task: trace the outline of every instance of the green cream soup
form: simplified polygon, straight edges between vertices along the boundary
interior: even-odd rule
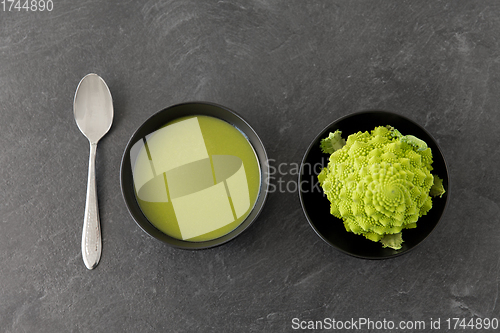
[[[147,136],[133,146],[131,150],[134,184],[137,201],[146,218],[157,228],[169,236],[183,240],[196,242],[216,239],[232,231],[242,223],[252,210],[259,194],[261,179],[259,163],[253,148],[247,139],[237,128],[222,120],[208,116],[192,116],[175,120]]]

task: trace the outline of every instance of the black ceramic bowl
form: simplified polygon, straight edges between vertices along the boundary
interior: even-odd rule
[[[309,223],[319,237],[332,246],[345,253],[357,257],[367,259],[384,259],[394,257],[406,253],[417,246],[429,235],[439,222],[447,204],[449,193],[449,181],[447,167],[442,152],[433,137],[421,126],[409,119],[394,113],[382,111],[364,111],[342,117],[329,125],[317,135],[308,148],[303,158],[299,178],[301,188],[299,192],[300,200],[304,213]],[[433,206],[429,212],[418,220],[416,229],[403,229],[403,247],[399,251],[382,247],[381,243],[368,240],[362,236],[351,233],[346,231],[342,221],[330,214],[330,204],[318,183],[317,176],[322,169],[328,165],[329,155],[321,152],[320,147],[320,141],[336,130],[342,130],[342,137],[346,138],[351,134],[361,131],[368,131],[373,129],[377,126],[391,125],[405,135],[413,135],[425,141],[432,150],[433,156],[433,173],[443,179],[443,183],[446,193],[440,198],[433,198]]]
[[[269,167],[267,155],[261,140],[249,124],[242,118],[234,112],[222,106],[205,102],[190,102],[171,106],[158,112],[145,121],[132,136],[125,149],[121,163],[121,172],[120,177],[122,194],[129,212],[139,227],[149,235],[171,246],[186,249],[202,249],[214,247],[225,243],[237,237],[253,223],[263,208],[267,196],[268,188]],[[240,225],[230,232],[221,237],[206,241],[194,242],[177,239],[165,234],[150,223],[143,213],[136,199],[133,178],[131,160],[131,149],[134,144],[171,121],[179,118],[194,115],[202,115],[218,118],[231,124],[241,131],[245,135],[255,151],[260,167],[261,180],[259,193],[255,204],[250,213]]]

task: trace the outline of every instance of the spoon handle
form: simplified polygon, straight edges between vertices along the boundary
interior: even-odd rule
[[[90,143],[90,149],[88,177],[86,201],[82,239],[82,255],[84,263],[88,269],[92,269],[96,267],[100,259],[101,255],[102,246],[100,224],[97,196],[95,169],[95,160],[97,147],[97,143]]]

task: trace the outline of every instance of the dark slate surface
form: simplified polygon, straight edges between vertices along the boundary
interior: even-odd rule
[[[52,12],[0,12],[0,322],[1,332],[293,332],[293,319],[308,320],[367,318],[383,321],[422,320],[441,319],[441,331],[447,318],[500,318],[499,284],[500,280],[499,157],[500,89],[500,3],[496,1],[193,1],[86,1],[54,0]],[[430,237],[412,252],[390,260],[371,261],[354,258],[338,252],[315,235],[301,211],[297,193],[271,193],[260,219],[236,240],[217,248],[196,252],[173,249],[147,236],[132,221],[121,197],[118,174],[122,151],[134,130],[153,113],[169,105],[190,100],[204,100],[219,103],[237,111],[258,131],[275,166],[286,163],[282,169],[291,172],[318,131],[340,116],[364,109],[385,109],[409,117],[425,127],[437,139],[448,162],[451,181],[450,202],[446,214]],[[81,259],[80,244],[86,186],[88,144],[75,125],[72,113],[73,96],[80,78],[93,71],[104,77],[114,97],[115,123],[98,148],[97,171],[104,251],[98,268],[88,272]],[[295,181],[295,174],[276,178],[286,182]]]

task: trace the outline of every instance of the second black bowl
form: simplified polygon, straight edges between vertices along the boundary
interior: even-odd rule
[[[299,192],[300,200],[304,213],[309,223],[319,237],[332,246],[345,253],[356,257],[368,259],[382,259],[394,257],[405,253],[417,246],[431,233],[438,223],[447,205],[449,193],[449,181],[447,167],[441,150],[432,136],[422,127],[410,119],[394,113],[383,111],[364,111],[342,117],[330,124],[316,136],[308,148],[302,160],[299,181],[301,188]],[[429,212],[418,220],[416,229],[403,229],[403,246],[399,251],[388,248],[383,248],[379,242],[373,242],[361,236],[346,231],[342,221],[330,214],[330,203],[324,194],[316,178],[321,170],[328,165],[330,155],[322,153],[320,146],[320,141],[336,130],[342,130],[342,137],[346,138],[351,134],[361,131],[369,131],[378,126],[385,126],[390,124],[405,135],[413,135],[425,141],[432,151],[433,155],[433,169],[432,174],[437,175],[443,179],[443,183],[446,193],[440,198],[433,198],[433,206]]]

